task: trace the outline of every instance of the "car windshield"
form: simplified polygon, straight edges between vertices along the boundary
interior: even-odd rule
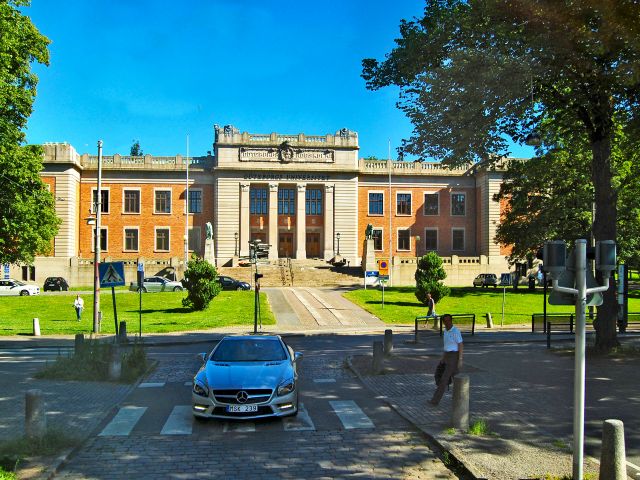
[[[273,361],[280,361],[286,359],[286,355],[281,343],[276,339],[245,339],[241,340],[231,339],[223,339],[220,343],[211,357],[211,361],[234,362]]]
[[[26,284],[20,281],[15,281],[13,282],[15,286],[22,286],[26,285]]]

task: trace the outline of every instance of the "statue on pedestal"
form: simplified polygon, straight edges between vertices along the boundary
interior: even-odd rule
[[[206,240],[209,240],[213,239],[213,228],[211,222],[206,222],[205,228],[206,234]]]
[[[373,237],[373,228],[372,224],[368,224],[365,231],[365,239],[372,239]]]

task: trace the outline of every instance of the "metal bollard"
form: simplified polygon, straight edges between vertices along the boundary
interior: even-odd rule
[[[627,480],[626,469],[626,461],[624,437],[624,426],[622,421],[614,419],[608,419],[603,422],[602,444],[601,453],[600,472],[599,476],[600,480]]]
[[[393,349],[393,333],[391,329],[386,329],[384,335],[384,355],[386,356],[390,356]]]
[[[46,414],[45,403],[43,399],[41,390],[34,389],[26,391],[25,395],[25,433],[27,438],[32,439],[38,439],[44,437],[46,430]]]
[[[492,316],[490,312],[489,311],[486,315],[486,324],[487,328],[493,328],[493,325]]]
[[[453,403],[451,422],[453,427],[466,432],[469,428],[469,375],[455,375],[453,383]]]
[[[127,332],[126,321],[122,321],[119,323],[119,327],[118,340],[121,343],[125,343],[128,341],[127,338]]]
[[[111,380],[119,380],[121,376],[122,370],[122,366],[120,352],[120,348],[116,345],[111,346],[111,355],[110,357],[108,375]]]
[[[74,350],[74,354],[77,355],[81,353],[81,352],[84,348],[84,334],[80,333],[75,335]]]
[[[373,361],[372,366],[373,374],[380,374],[383,370],[383,341],[373,341]]]
[[[39,318],[33,318],[33,335],[35,336],[39,336],[41,335],[39,322]]]

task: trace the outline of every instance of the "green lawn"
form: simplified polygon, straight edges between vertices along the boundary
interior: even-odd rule
[[[394,287],[385,289],[384,309],[381,304],[382,296],[382,291],[377,288],[354,290],[343,294],[346,298],[360,306],[387,323],[402,323],[413,324],[415,317],[426,315],[426,307],[417,300],[414,294],[415,287]],[[446,297],[437,305],[436,310],[439,314],[450,313],[454,314],[465,313],[476,313],[476,322],[482,322],[487,311],[492,314],[494,325],[500,325],[502,318],[503,288],[485,289],[466,287],[452,287],[450,296]],[[525,288],[520,288],[515,291],[508,287],[505,297],[505,311],[504,324],[531,324],[531,313],[543,313],[543,289],[538,289],[532,292]],[[575,312],[574,306],[559,306],[547,304],[547,313]],[[636,291],[629,298],[629,312],[635,312],[640,311],[640,299]]]
[[[183,292],[151,293],[142,294],[142,334],[205,329],[235,325],[253,325],[254,311],[254,291],[222,291],[211,303],[208,309],[200,312],[190,310],[182,306],[181,300],[187,295]],[[92,331],[93,305],[93,294],[81,295],[85,303],[85,308],[81,322],[77,322],[73,305],[75,296],[62,294],[20,297],[0,297],[0,335],[24,335],[33,333],[33,318],[38,317],[42,335],[88,333]],[[139,295],[134,293],[116,294],[118,321],[127,321],[127,331],[132,334],[139,332]],[[103,315],[101,333],[114,333],[115,327],[111,290],[101,291],[101,308]],[[262,324],[275,324],[275,319],[270,309],[265,294],[260,294]]]

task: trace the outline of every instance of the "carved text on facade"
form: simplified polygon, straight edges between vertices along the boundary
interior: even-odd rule
[[[295,162],[304,163],[334,163],[334,151],[326,149],[302,149],[291,147],[285,151],[275,148],[239,148],[239,160],[245,162],[249,161],[264,162],[283,162],[291,163]]]

